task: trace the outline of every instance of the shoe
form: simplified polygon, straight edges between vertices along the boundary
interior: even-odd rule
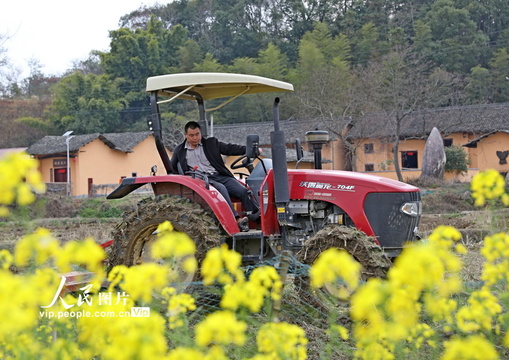
[[[237,223],[239,227],[242,232],[246,232],[249,231],[249,220],[247,217],[237,218]]]
[[[259,208],[256,212],[248,214],[247,216],[249,219],[250,220],[254,222],[258,222],[260,218],[260,212]]]

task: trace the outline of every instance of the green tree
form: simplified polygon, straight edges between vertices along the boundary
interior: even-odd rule
[[[426,22],[431,30],[433,42],[433,50],[430,57],[438,64],[444,65],[447,70],[455,72],[467,73],[482,60],[482,50],[488,43],[488,39],[486,35],[478,31],[476,24],[470,17],[470,12],[466,9],[456,8],[452,0],[437,0],[432,6],[426,17]]]
[[[296,84],[303,83],[312,78],[314,74],[316,69],[319,69],[325,67],[326,63],[325,55],[323,53],[315,43],[309,40],[304,39],[300,42],[299,49],[299,60],[297,68],[298,78],[292,79]]]
[[[503,41],[503,34],[509,26],[509,2],[502,0],[486,0],[482,1],[474,0],[454,0],[455,7],[459,9],[466,9],[469,13],[470,17],[476,24],[478,30],[482,31],[485,35],[489,37],[490,44],[494,44],[497,49],[501,41]],[[486,49],[486,53],[488,54],[490,50]]]
[[[457,175],[468,172],[468,163],[467,154],[462,147],[457,145],[453,145],[453,146],[445,148],[446,159],[445,168],[445,172],[452,172]]]
[[[284,80],[286,76],[288,71],[289,61],[286,55],[282,53],[278,47],[274,43],[269,43],[266,49],[262,50],[258,54],[257,60],[255,58],[256,66],[252,73],[263,76],[275,79]]]
[[[507,49],[503,48],[495,52],[489,64],[491,76],[491,83],[493,87],[493,102],[505,102],[509,101],[509,83],[508,79],[509,75],[509,55]]]
[[[178,50],[187,39],[187,31],[178,25],[169,30],[164,28],[163,23],[152,16],[147,26],[146,30],[138,28],[134,30],[123,28],[110,32],[110,52],[100,53],[101,61],[105,74],[117,84],[118,88],[122,91],[124,100],[127,101],[128,106],[121,112],[122,122],[129,126],[144,119],[148,113],[149,105],[148,97],[144,90],[147,77],[168,73],[173,68],[178,66]]]
[[[202,51],[199,45],[195,40],[188,39],[185,44],[178,49],[178,72],[191,72],[195,66],[196,63],[200,63],[203,59]]]
[[[222,72],[224,68],[224,66],[217,61],[213,56],[212,54],[208,53],[207,53],[202,61],[198,63],[194,63],[193,70],[195,72]]]
[[[353,42],[352,58],[353,58],[355,63],[365,65],[370,61],[374,61],[379,56],[384,53],[386,48],[386,44],[380,39],[378,31],[374,23],[368,23],[364,25],[356,36],[357,37]]]
[[[239,58],[237,58],[233,60],[232,64],[228,67],[228,72],[236,73],[249,74],[255,74],[258,68],[258,65],[255,58],[243,57]]]
[[[301,40],[313,42],[323,54],[327,62],[331,62],[334,58],[337,61],[346,61],[350,59],[350,43],[346,35],[340,34],[333,36],[328,25],[322,22],[316,22],[313,30],[303,35]]]
[[[432,58],[435,45],[433,42],[433,37],[431,29],[428,24],[421,20],[416,20],[414,27],[414,36],[412,37],[413,45],[413,51],[420,56],[428,59]]]
[[[212,21],[210,25],[210,30],[207,34],[208,46],[205,51],[212,53],[222,63],[228,63],[239,56],[256,57],[258,51],[262,49],[267,43],[265,32],[260,31],[261,27],[258,20],[252,16],[248,17],[247,10],[256,8],[257,2],[253,2],[245,0],[217,0],[212,2]]]
[[[490,86],[491,82],[491,75],[489,70],[481,66],[476,66],[471,69],[470,75],[467,78],[467,83],[466,90],[468,98],[475,102],[480,103],[488,102],[491,96],[491,92],[492,86]]]
[[[61,132],[72,130],[77,134],[81,134],[97,132],[117,132],[123,130],[120,126],[120,112],[126,105],[118,86],[119,81],[112,81],[105,75],[95,75],[93,74],[85,75],[79,72],[75,72],[63,78],[53,89],[54,99],[48,114],[49,119],[53,126]]]

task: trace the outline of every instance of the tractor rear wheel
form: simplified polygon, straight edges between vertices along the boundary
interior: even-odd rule
[[[224,234],[215,217],[196,203],[192,203],[186,198],[174,196],[165,196],[154,199],[145,199],[138,204],[137,209],[125,215],[123,220],[115,229],[113,233],[114,242],[110,257],[110,265],[113,266],[122,264],[128,266],[137,265],[145,262],[154,261],[150,255],[150,249],[156,238],[155,231],[161,222],[170,221],[176,231],[187,234],[196,244],[196,252],[195,256],[200,266],[208,250],[221,244]],[[184,287],[191,282],[197,280],[198,273],[189,274],[178,269],[178,262],[175,269],[179,275],[178,282]]]
[[[385,278],[389,269],[392,264],[391,260],[387,257],[379,245],[376,244],[373,239],[357,229],[350,227],[333,225],[328,226],[316,233],[316,235],[306,241],[303,247],[296,254],[297,260],[307,265],[311,266],[316,260],[321,253],[330,248],[344,249],[357,261],[361,264],[362,268],[361,273],[361,280],[365,281],[371,278]],[[295,278],[295,284],[300,293],[305,296],[312,303],[321,308],[329,308],[332,303],[338,304],[332,298],[331,293],[336,291],[329,291],[327,286],[321,289],[316,290],[311,288],[309,284],[309,278],[306,276],[300,276]]]

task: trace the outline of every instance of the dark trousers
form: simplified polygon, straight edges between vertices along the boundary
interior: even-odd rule
[[[210,184],[214,186],[223,196],[226,200],[230,206],[236,218],[240,216],[239,215],[234,208],[232,203],[230,199],[230,196],[240,199],[246,212],[256,213],[259,208],[257,202],[245,186],[241,184],[238,180],[231,176],[227,176],[219,174],[211,175],[208,176]]]

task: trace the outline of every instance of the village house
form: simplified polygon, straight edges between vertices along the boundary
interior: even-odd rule
[[[320,130],[329,132],[329,141],[323,144],[321,155],[323,169],[350,170],[374,174],[397,180],[393,159],[394,140],[398,139],[398,160],[404,180],[420,177],[426,139],[434,126],[440,131],[445,147],[458,145],[467,153],[468,172],[463,174],[446,173],[446,180],[469,181],[477,172],[488,169],[494,169],[506,174],[509,170],[507,159],[509,152],[509,106],[505,104],[437,109],[410,113],[401,118],[398,131],[393,117],[388,114],[371,114],[360,119],[327,119],[281,120],[280,127],[286,133],[288,168],[313,168],[314,149],[306,140],[306,132]],[[106,194],[124,177],[149,176],[152,165],[157,165],[160,174],[165,170],[157,152],[152,132],[75,135],[69,141],[69,162],[71,193],[76,196]],[[66,138],[62,136],[47,136],[28,148],[27,152],[40,161],[40,167],[44,180],[52,190],[55,185],[62,191],[67,184],[67,169]],[[245,144],[247,135],[259,134],[262,157],[271,158],[270,135],[274,125],[270,122],[257,122],[214,126],[209,133],[224,142]],[[181,133],[172,135],[166,146],[171,149],[185,138]],[[304,149],[304,158],[298,162],[295,149],[297,138]],[[228,166],[236,157],[225,159]]]
[[[427,138],[435,126],[441,134],[445,147],[459,146],[467,153],[468,170],[465,174],[445,173],[445,180],[470,181],[472,177],[480,171],[494,169],[505,175],[509,170],[509,166],[505,159],[509,153],[509,104],[493,104],[481,106],[469,106],[453,108],[433,109],[411,113],[402,118],[398,132],[394,119],[385,114],[373,114],[358,121],[348,134],[348,141],[352,150],[351,157],[354,171],[367,172],[396,179],[393,157],[393,151],[396,138],[399,138],[398,159],[404,179],[416,178],[420,176],[425,146]]]
[[[330,141],[322,146],[323,169],[350,170],[374,174],[397,180],[397,175],[395,171],[393,151],[396,139],[398,139],[398,160],[404,180],[420,177],[426,141],[433,127],[437,128],[442,136],[444,147],[459,146],[466,152],[468,164],[468,172],[461,174],[446,171],[445,180],[470,181],[475,174],[483,170],[494,169],[506,175],[509,170],[507,159],[509,152],[509,104],[493,104],[491,105],[433,109],[409,113],[402,117],[398,132],[393,114],[376,113],[359,119],[313,119],[280,121],[281,129],[285,131],[288,149],[294,149],[295,140],[300,139],[305,150],[312,152],[312,147],[306,141],[305,133],[314,130],[329,131]],[[238,142],[248,134],[259,134],[261,147],[270,147],[270,132],[273,128],[267,123],[251,123],[215,126],[214,134],[223,141]],[[289,150],[290,155],[288,164],[289,168],[295,167],[295,150]],[[300,166],[306,168],[312,167],[312,161]],[[262,153],[269,156],[270,150]]]
[[[69,174],[70,194],[76,196],[94,196],[100,194],[105,194],[112,190],[123,177],[144,176],[150,176],[151,166],[156,165],[160,170],[164,168],[156,149],[152,132],[147,132],[92,134],[69,136],[69,162],[68,164],[66,136],[46,136],[29,147],[26,152],[39,160],[39,168],[44,180],[48,185],[48,190],[63,193],[67,192],[68,170]]]

